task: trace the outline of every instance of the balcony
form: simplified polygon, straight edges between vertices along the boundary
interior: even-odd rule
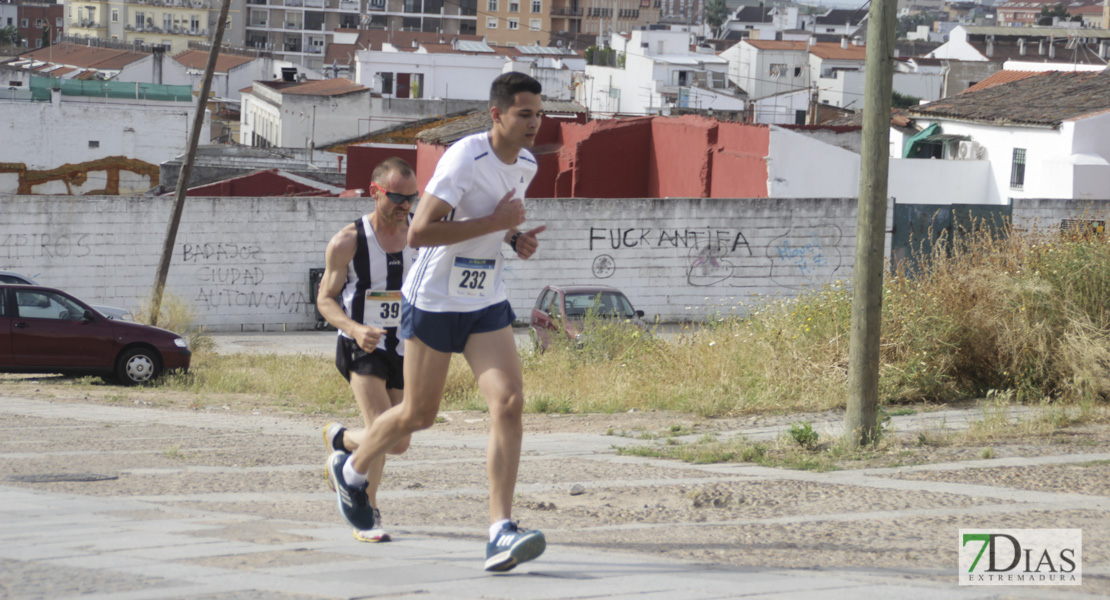
[[[288,30],[303,30],[303,23],[293,22],[284,22],[284,28]]]
[[[583,17],[583,9],[579,8],[552,8],[551,13],[552,17]]]
[[[304,0],[305,7],[310,8],[327,8],[327,0]]]
[[[358,0],[339,0],[339,10],[359,11],[359,4]],[[384,3],[383,6],[384,9]]]

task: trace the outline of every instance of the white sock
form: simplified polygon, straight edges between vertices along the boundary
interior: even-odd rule
[[[503,519],[496,522],[491,525],[489,530],[490,536],[490,541],[493,541],[504,526],[510,523],[510,519]]]
[[[343,473],[344,481],[350,486],[356,488],[362,487],[367,481],[366,474],[361,474],[356,471],[353,465],[353,455],[346,460],[343,469]]]

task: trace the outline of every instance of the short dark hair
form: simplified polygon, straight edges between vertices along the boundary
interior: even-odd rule
[[[495,106],[502,110],[507,110],[514,104],[516,94],[523,92],[530,92],[538,95],[542,93],[542,85],[534,78],[526,74],[514,71],[502,74],[493,81],[490,92],[490,105]]]
[[[375,168],[371,177],[371,181],[379,185],[384,186],[390,175],[395,172],[405,179],[413,175],[414,171],[407,161],[398,157],[390,157],[380,162]]]

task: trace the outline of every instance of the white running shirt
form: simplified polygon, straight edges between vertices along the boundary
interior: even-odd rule
[[[454,244],[420,249],[416,263],[405,281],[402,294],[410,304],[428,312],[471,312],[480,310],[506,300],[504,282],[502,277],[503,265],[502,246],[506,231],[498,231]],[[488,131],[463,138],[450,147],[439,161],[425,191],[455,207],[444,220],[460,221],[487,216],[492,213],[503,196],[512,189],[514,198],[522,199],[537,170],[536,158],[527,150],[522,148],[515,163],[507,166],[493,152]]]

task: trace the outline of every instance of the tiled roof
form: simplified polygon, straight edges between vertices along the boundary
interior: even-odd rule
[[[736,13],[734,20],[740,22],[766,22],[770,23],[772,19],[769,15],[771,8],[763,8],[756,6],[745,6]]]
[[[971,92],[961,94],[909,109],[911,115],[922,117],[947,118],[1001,125],[1011,124],[1055,127],[1063,121],[1110,110],[1110,71],[1090,72],[1065,72],[1052,71]]]
[[[208,60],[208,52],[199,50],[188,50],[174,56],[173,59],[179,63],[189,68],[198,69],[206,69]],[[215,68],[215,72],[226,73],[230,70],[250,62],[255,59],[253,57],[225,54],[221,53],[217,57]]]
[[[826,43],[820,43],[810,46],[809,52],[823,59],[830,60],[865,60],[866,56],[866,50],[865,46],[854,46],[849,44],[847,48],[842,48],[840,44]]]
[[[418,140],[431,143],[450,144],[470,134],[488,130],[493,127],[492,118],[489,110],[480,110],[469,116],[461,118],[443,126],[424,130],[415,136]],[[570,101],[563,101],[543,100],[543,110],[548,113],[585,113],[587,109],[576,102]]]
[[[1041,74],[1041,72],[1031,71],[1002,70],[996,73],[960,93],[967,93],[977,91],[999,85],[1008,83]]]
[[[259,81],[254,83],[269,87],[276,90],[280,90],[282,94],[291,95],[335,96],[367,90],[368,88],[345,78],[337,78],[335,79],[312,80],[303,82],[271,81]],[[252,88],[246,88],[243,92],[248,92]]]
[[[834,9],[822,16],[816,17],[816,23],[822,25],[843,25],[850,22],[851,25],[858,25],[868,16],[868,12],[863,10],[849,9]]]
[[[764,50],[793,51],[805,51],[807,46],[807,41],[786,41],[764,40],[745,40],[745,43],[749,44],[759,49]]]
[[[113,49],[69,43],[63,43],[39,49],[21,55],[22,58],[32,58],[36,60],[89,69],[118,70],[132,63],[148,57],[149,53]]]

